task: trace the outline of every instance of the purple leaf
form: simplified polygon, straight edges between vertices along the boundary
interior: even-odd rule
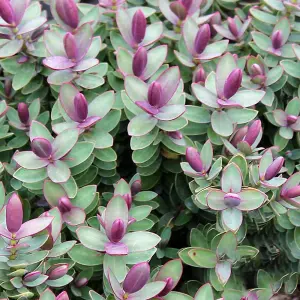
[[[129,251],[128,252],[128,248],[126,244],[120,242],[116,243],[109,242],[105,244],[105,252],[109,255],[116,256],[120,256],[127,255]]]
[[[123,283],[123,288],[125,292],[130,294],[138,291],[143,288],[150,278],[150,267],[148,263],[147,262],[143,262],[137,264],[133,266],[127,274]]]
[[[3,20],[7,23],[9,24],[13,24],[15,21],[15,15],[11,4],[9,0],[2,0],[0,3],[0,15]]]
[[[18,110],[17,108],[19,118],[20,120],[23,124],[27,124],[29,120],[29,112],[27,104],[23,102],[22,102],[18,104]]]
[[[14,155],[14,159],[18,164],[26,169],[30,169],[29,170],[42,168],[48,165],[49,164],[48,160],[42,159],[40,158],[35,154],[31,151],[22,151],[24,152],[19,152]]]
[[[65,51],[67,55],[67,56],[70,60],[74,60],[76,61],[78,54],[76,42],[76,40],[73,34],[68,32],[69,33],[66,33],[63,40],[64,44]]]
[[[77,6],[74,0],[57,0],[56,3],[56,10],[58,15],[63,22],[69,26],[74,29],[76,29],[79,23],[79,14]]]
[[[93,32],[90,24],[86,23],[79,28],[74,36],[76,41],[77,51],[77,61],[78,61],[82,60],[87,53],[90,47],[92,42]]]
[[[118,219],[123,221],[124,226],[125,226],[124,230],[126,231],[126,229],[128,221],[128,208],[125,200],[120,196],[114,196],[108,203],[105,212],[105,227],[106,233],[108,238],[112,241],[112,231],[114,222]]]
[[[84,129],[91,127],[103,118],[99,117],[95,116],[96,117],[89,117],[83,122],[79,124],[78,124],[77,128]]]
[[[160,83],[162,90],[162,102],[160,105],[160,107],[168,103],[176,91],[180,82],[180,72],[178,67],[171,67],[165,71],[157,78],[156,82]]]
[[[147,23],[146,19],[142,11],[140,9],[136,11],[132,19],[132,23],[131,28],[132,36],[135,41],[137,44],[141,43],[145,36],[146,31]]]
[[[53,217],[40,217],[36,219],[35,219],[25,222],[17,232],[16,235],[16,239],[19,239],[34,235],[42,231],[48,227],[52,222],[53,221]]]
[[[44,59],[43,62],[44,65],[52,69],[57,70],[63,70],[71,68],[75,66],[76,64],[76,62],[74,62],[65,57],[59,56],[52,56],[54,57],[49,57]]]
[[[78,72],[87,70],[99,64],[99,60],[94,58],[90,58],[82,60],[73,68],[73,72],[74,71]]]
[[[13,193],[13,194],[8,201],[7,205],[6,206],[6,222],[7,228],[11,233],[15,233],[20,229],[23,222],[23,210],[22,203],[17,193]]]
[[[136,101],[135,104],[146,112],[152,115],[157,115],[155,114],[159,113],[159,109],[155,107],[151,106],[152,105],[145,101]]]
[[[81,120],[77,115],[74,102],[76,96],[79,92],[76,87],[71,84],[65,84],[61,86],[59,96],[59,100],[63,108],[69,117],[73,120],[77,122],[80,122]]]
[[[14,12],[14,20],[16,25],[19,25],[22,20],[26,10],[30,2],[30,0],[11,0],[11,5]]]
[[[43,159],[45,159],[49,158],[52,153],[52,146],[50,142],[46,139],[45,138],[37,137],[38,138],[34,138],[31,142],[31,147],[34,154]]]

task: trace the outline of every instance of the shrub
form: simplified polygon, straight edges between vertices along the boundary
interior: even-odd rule
[[[277,295],[296,295],[299,275],[300,245],[300,89],[300,6],[299,1],[264,0],[259,1],[213,0],[100,0],[97,6],[72,0],[36,1],[32,0],[0,0],[0,125],[0,299],[21,299],[152,300],[268,300]],[[51,17],[41,7],[50,7]]]

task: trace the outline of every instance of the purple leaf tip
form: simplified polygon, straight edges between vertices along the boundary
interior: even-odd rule
[[[133,63],[132,67],[133,71],[133,74],[138,77],[142,75],[146,67],[147,63],[147,50],[143,47],[139,47],[139,48],[134,55],[133,59]]]
[[[23,282],[31,282],[37,279],[41,274],[41,272],[39,271],[34,271],[29,273],[28,273],[24,276],[23,280],[25,281]]]
[[[123,284],[123,288],[126,293],[134,293],[142,289],[148,281],[150,278],[150,267],[148,263],[146,262],[142,262],[144,263],[139,263],[133,266],[126,276],[126,277]]]
[[[239,33],[239,31],[236,24],[234,19],[230,17],[228,19],[228,27],[231,33],[236,37],[238,37]]]
[[[131,192],[132,196],[134,196],[141,191],[142,186],[141,181],[142,180],[136,180],[132,183],[131,188]]]
[[[22,203],[17,193],[13,193],[9,200],[8,201],[6,208],[6,223],[8,231],[12,233],[15,233],[20,229],[23,222],[23,210]]]
[[[71,210],[73,206],[69,198],[67,197],[61,197],[59,200],[58,206],[60,211],[62,212],[60,213],[65,213],[70,211]]]
[[[77,6],[74,0],[57,0],[56,3],[56,10],[61,20],[67,25],[74,29],[76,29],[79,23],[79,15]]]
[[[272,41],[272,45],[274,49],[278,49],[281,48],[283,40],[283,38],[282,31],[280,30],[276,30],[276,31],[272,33],[271,39]]]
[[[200,157],[200,155],[198,151],[194,148],[192,147],[188,147],[186,150],[186,159],[187,161],[193,169],[197,172],[201,172],[204,170],[203,167],[203,163]]]
[[[147,23],[144,13],[140,9],[135,12],[135,13],[132,20],[132,26],[131,31],[132,29],[132,35],[134,40],[137,44],[141,43],[145,36]]]
[[[3,20],[7,23],[9,24],[13,24],[15,21],[15,15],[13,9],[9,0],[1,0],[0,3],[0,15]]]
[[[74,104],[75,112],[77,116],[77,119],[81,122],[82,122],[87,118],[88,112],[88,105],[87,101],[85,97],[82,93],[78,93],[75,97],[74,100]]]
[[[161,297],[165,296],[171,291],[172,291],[174,281],[173,280],[171,277],[167,277],[164,281],[166,282],[166,285],[164,289],[160,292],[158,296]]]
[[[225,82],[224,89],[224,95],[226,99],[228,99],[235,95],[239,88],[240,88],[242,80],[242,70],[237,68],[231,72]]]
[[[170,9],[179,19],[183,21],[186,18],[187,14],[187,9],[183,3],[179,1],[175,1],[170,4]]]
[[[261,130],[261,121],[259,120],[255,120],[248,128],[248,130],[245,136],[244,141],[248,143],[250,146],[254,143],[258,136]]]
[[[70,60],[76,61],[77,55],[77,49],[76,40],[73,34],[68,32],[68,33],[65,34],[63,42],[64,42],[64,47],[67,55]]]
[[[31,145],[32,150],[38,157],[43,158],[49,158],[52,153],[52,146],[50,142],[46,139],[45,138],[37,137],[32,140]]]
[[[17,107],[18,115],[20,120],[23,124],[27,124],[29,120],[30,115],[29,114],[29,110],[27,104],[23,102],[22,102],[18,104],[18,109]]]
[[[160,107],[163,99],[162,98],[162,88],[160,83],[156,81],[152,82],[148,89],[148,101],[150,105],[156,107]]]
[[[277,157],[273,162],[267,169],[265,175],[265,180],[270,180],[276,176],[278,174],[282,167],[285,161],[283,157]]]
[[[201,26],[198,31],[194,42],[194,47],[195,51],[197,54],[201,54],[204,50],[208,44],[211,36],[210,27],[208,24],[205,24]]]
[[[113,223],[111,229],[111,241],[115,243],[119,242],[122,239],[126,232],[126,227],[123,220],[119,219],[116,219]]]
[[[234,193],[227,193],[224,197],[224,202],[227,207],[235,207],[239,205],[241,201],[241,199],[239,195]]]
[[[68,268],[69,268],[68,264],[58,264],[54,265],[48,269],[47,274],[49,276],[49,280],[55,280],[60,278],[67,274]]]

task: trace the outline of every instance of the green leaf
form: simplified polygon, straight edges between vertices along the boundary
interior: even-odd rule
[[[115,100],[115,94],[113,91],[109,91],[102,94],[97,97],[89,104],[88,109],[88,116],[97,116],[103,118],[112,108],[114,104]]]
[[[147,99],[148,88],[147,84],[137,77],[133,76],[126,76],[125,81],[125,88],[126,92],[129,97],[133,102],[140,101],[146,101]]]
[[[128,249],[130,253],[135,252],[139,252],[149,250],[155,247],[160,242],[161,238],[157,235],[153,233],[149,232],[130,232],[132,233],[127,233],[122,240],[122,242],[128,246]],[[139,243],[135,242],[139,240]]]
[[[230,136],[233,132],[233,123],[228,115],[225,111],[214,111],[212,115],[211,122],[212,127],[214,131],[215,132],[220,135],[225,137]]]
[[[103,252],[105,248],[105,243],[109,241],[105,234],[96,229],[90,227],[84,226],[78,228],[76,232],[79,239],[82,244],[89,249],[98,251]]]
[[[73,281],[73,277],[69,275],[64,275],[64,276],[58,279],[54,280],[47,280],[46,283],[48,286],[57,288],[62,287],[67,285]]]
[[[71,200],[73,205],[79,207],[83,209],[85,209],[89,207],[93,201],[96,195],[96,186],[94,185],[89,185],[91,186],[86,186],[82,188],[79,189],[75,198]]]
[[[184,115],[188,120],[193,122],[202,124],[209,123],[210,123],[210,114],[208,110],[206,108],[197,106],[187,105],[186,106],[186,111]]]
[[[212,288],[210,284],[208,283],[204,285],[200,287],[200,288],[197,292],[194,298],[194,300],[214,300],[214,297]]]
[[[227,209],[222,211],[221,215],[224,226],[230,230],[236,232],[240,227],[242,223],[243,217],[242,213],[240,210],[233,208],[229,208]]]
[[[46,168],[42,168],[35,170],[30,170],[22,168],[20,168],[13,174],[14,178],[15,178],[23,182],[29,183],[33,183],[41,181],[47,178],[48,177],[47,173]]]
[[[298,62],[294,62],[290,60],[282,60],[280,63],[286,73],[291,76],[296,78],[300,78],[300,63]]]
[[[77,142],[70,152],[66,155],[64,159],[68,166],[71,168],[80,164],[88,159],[92,153],[94,148],[94,144],[89,142]]]
[[[158,120],[151,116],[147,114],[142,114],[134,117],[130,122],[128,126],[128,134],[132,136],[142,136],[147,134],[154,128],[158,121]]]
[[[23,45],[24,41],[21,39],[17,39],[9,41],[0,48],[0,58],[3,58],[15,55],[17,53],[20,51]]]
[[[188,252],[188,256],[199,266],[203,268],[213,268],[215,267],[217,263],[217,259],[216,254],[212,251],[208,249],[198,248],[194,248],[196,249],[191,250]]]
[[[229,117],[232,121],[233,122],[237,124],[242,124],[247,123],[251,121],[257,116],[258,112],[257,110],[242,108],[244,109],[232,108],[227,110],[227,113]]]
[[[192,300],[194,299],[190,296],[179,292],[171,292],[169,293],[165,296],[164,297],[165,300]]]
[[[259,48],[265,51],[269,50],[272,46],[272,43],[270,38],[264,34],[259,32],[251,32],[252,36],[255,43]]]
[[[103,262],[104,255],[96,251],[87,248],[80,244],[78,244],[73,247],[68,253],[68,254],[73,261],[84,266],[96,266],[102,264]]]
[[[104,78],[97,75],[89,74],[82,74],[79,78],[74,81],[80,86],[86,89],[94,89],[104,84],[105,82]]]
[[[53,182],[57,183],[61,183],[65,182],[69,179],[71,174],[70,171],[70,170],[65,162],[59,160],[52,163],[47,166],[47,173],[49,177]]]
[[[13,80],[12,85],[14,90],[19,90],[28,84],[35,75],[36,73],[35,68],[35,64],[31,62],[31,63],[22,64],[19,71],[13,78]]]
[[[219,108],[219,106],[217,102],[217,95],[213,93],[209,90],[202,86],[202,85],[194,83],[192,86],[193,92],[198,100],[209,107],[215,108]]]

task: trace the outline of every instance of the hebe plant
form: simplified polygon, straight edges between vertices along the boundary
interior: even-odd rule
[[[300,242],[300,1],[266,0],[248,1],[226,0],[100,0],[98,6],[73,0],[0,0],[0,177],[0,299],[83,300],[267,300],[298,295]]]

